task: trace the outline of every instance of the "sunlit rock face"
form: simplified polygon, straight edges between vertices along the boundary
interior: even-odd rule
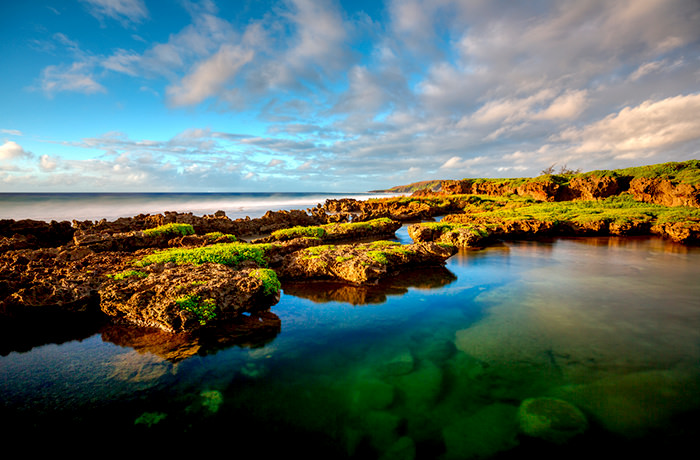
[[[334,279],[358,284],[373,283],[403,269],[430,266],[442,266],[448,258],[456,252],[456,248],[452,246],[425,243],[406,245],[384,241],[343,245],[331,245],[317,246],[290,254],[280,266],[278,272],[281,277],[287,279]]]
[[[659,204],[667,206],[689,206],[700,207],[700,185],[683,183],[675,184],[672,181],[658,178],[635,178],[630,183],[629,191],[637,200]]]
[[[100,289],[101,309],[109,316],[135,325],[155,327],[171,332],[181,332],[190,331],[206,325],[211,321],[229,319],[245,311],[268,308],[279,300],[279,290],[267,290],[264,281],[254,275],[256,269],[237,270],[220,264],[186,265],[167,264],[164,266],[156,267],[144,277],[135,276],[107,283]]]

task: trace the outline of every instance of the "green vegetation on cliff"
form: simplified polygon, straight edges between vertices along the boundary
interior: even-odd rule
[[[535,203],[524,201],[513,203],[509,206],[474,213],[471,215],[481,221],[517,221],[529,219],[556,223],[569,221],[576,223],[583,223],[593,221],[602,221],[614,223],[642,222],[657,223],[672,223],[686,221],[700,220],[700,209],[688,207],[671,207],[637,201],[627,194],[622,194],[601,200],[583,201],[549,202],[539,202]]]
[[[580,175],[587,177],[591,176],[600,177],[628,177],[633,179],[640,178],[656,178],[662,180],[669,180],[674,183],[696,184],[700,184],[700,160],[690,160],[683,162],[672,162],[643,166],[611,170],[594,170]]]

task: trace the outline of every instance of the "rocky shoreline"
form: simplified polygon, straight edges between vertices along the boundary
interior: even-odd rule
[[[409,270],[444,270],[445,261],[459,250],[481,248],[500,240],[571,235],[656,235],[689,245],[700,243],[700,185],[667,178],[631,178],[622,174],[594,173],[564,177],[550,174],[524,181],[473,180],[426,182],[432,188],[420,189],[407,196],[360,201],[351,199],[329,200],[305,211],[270,211],[260,218],[229,219],[223,211],[203,216],[176,212],[100,221],[46,222],[31,220],[0,220],[0,312],[4,333],[23,325],[52,324],[62,327],[89,319],[116,327],[145,328],[174,336],[183,335],[202,337],[235,322],[248,330],[257,330],[262,322],[267,332],[280,328],[270,310],[279,300],[282,282],[307,296],[314,296],[310,282],[332,282],[336,285],[365,286],[360,296],[376,296],[371,287]],[[406,223],[413,245],[394,242],[396,231]],[[697,171],[697,161],[689,165]]]

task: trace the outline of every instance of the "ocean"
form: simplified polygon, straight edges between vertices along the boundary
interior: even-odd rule
[[[0,219],[28,219],[49,221],[96,220],[104,219],[111,221],[121,217],[130,217],[142,214],[159,214],[167,211],[190,212],[199,216],[223,210],[229,218],[233,219],[249,217],[253,218],[260,217],[269,210],[273,211],[299,209],[306,209],[324,203],[326,199],[354,198],[360,200],[377,197],[390,197],[398,194],[370,193],[325,193],[300,192],[296,193],[0,193]]]
[[[59,444],[45,444],[55,450],[64,441],[74,448],[91,439],[104,439],[108,450],[135,449],[140,441],[159,450],[194,448],[201,454],[211,452],[281,456],[301,454],[306,458],[405,459],[517,458],[580,458],[601,455],[677,457],[697,443],[700,421],[700,249],[653,237],[593,237],[503,242],[482,250],[462,251],[449,259],[444,270],[414,270],[369,287],[332,283],[283,283],[281,300],[269,311],[279,319],[279,327],[262,330],[260,335],[239,337],[232,333],[192,346],[185,341],[177,344],[180,360],[160,352],[158,339],[108,329],[76,332],[52,330],[43,341],[18,344],[4,342],[0,359],[0,411],[6,443],[59,437]],[[88,218],[137,212],[160,212],[185,204],[185,198],[146,195],[133,202],[100,195],[98,206],[83,196],[77,218]],[[187,203],[200,203],[199,212],[222,209],[234,216],[237,209],[272,208],[293,203],[303,206],[330,195],[293,197],[272,195],[266,205],[252,199],[257,195],[186,196]],[[56,207],[37,202],[28,206],[34,218],[68,215],[66,200]],[[396,234],[396,242],[411,243],[405,225]],[[534,400],[544,407],[542,414],[524,411]]]

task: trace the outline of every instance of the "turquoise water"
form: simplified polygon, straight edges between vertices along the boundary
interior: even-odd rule
[[[286,284],[280,302],[270,309],[280,320],[257,335],[231,342],[231,336],[214,338],[199,348],[180,343],[166,347],[179,360],[169,360],[156,342],[104,330],[82,339],[42,345],[0,357],[0,385],[3,421],[13,424],[8,436],[57,434],[82,437],[107,433],[117,439],[142,440],[170,439],[175,446],[200,445],[238,449],[245,444],[257,454],[287,455],[297,452],[316,458],[507,458],[531,454],[550,457],[608,454],[671,455],[697,439],[700,386],[700,248],[689,248],[655,238],[591,238],[511,242],[480,251],[462,252],[449,259],[445,270],[426,270],[405,274],[375,287],[353,287],[327,283]],[[571,403],[587,417],[584,433],[556,441],[525,435],[517,412],[523,400],[547,396]],[[409,242],[404,228],[397,234],[400,241]]]

